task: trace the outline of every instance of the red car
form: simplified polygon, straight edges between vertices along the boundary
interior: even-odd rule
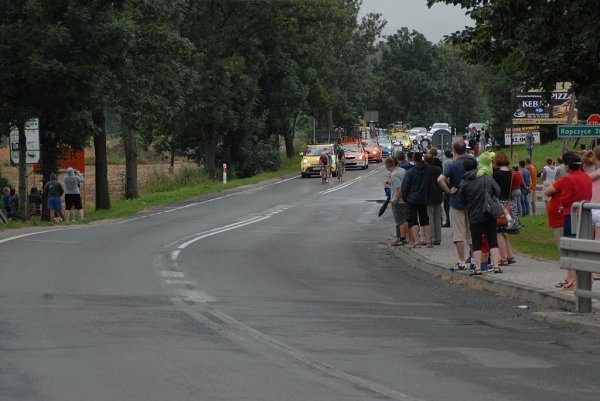
[[[363,141],[363,145],[365,149],[368,153],[368,159],[370,163],[372,161],[378,163],[382,162],[383,157],[382,154],[382,147],[377,140],[373,139]]]
[[[345,164],[346,168],[354,168],[367,169],[369,161],[368,160],[368,154],[363,145],[354,141],[350,143],[342,143],[342,148],[344,149],[345,157]]]

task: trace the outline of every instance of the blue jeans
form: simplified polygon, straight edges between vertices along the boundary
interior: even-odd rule
[[[523,216],[527,216],[531,215],[531,206],[529,202],[528,201],[527,195],[528,191],[521,189],[521,196],[522,214]]]

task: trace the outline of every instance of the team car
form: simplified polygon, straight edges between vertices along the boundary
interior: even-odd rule
[[[356,168],[367,169],[369,164],[369,159],[368,154],[364,147],[361,143],[351,142],[353,143],[344,143],[341,145],[344,150],[345,158],[345,168]]]
[[[300,165],[301,178],[307,178],[311,176],[320,176],[321,167],[319,161],[321,154],[327,149],[331,154],[333,161],[331,168],[332,176],[337,176],[337,147],[333,144],[309,144],[304,152],[300,153],[302,157]]]
[[[378,163],[382,162],[383,158],[382,147],[378,140],[372,139],[367,140],[363,141],[363,145],[366,150],[368,154],[368,160]]]

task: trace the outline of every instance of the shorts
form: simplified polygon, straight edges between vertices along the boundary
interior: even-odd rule
[[[74,208],[77,210],[81,210],[82,208],[82,204],[81,195],[79,194],[65,194],[65,208],[66,210],[70,210]]]
[[[452,241],[456,243],[457,242],[466,242],[470,245],[472,242],[470,229],[470,225],[468,221],[468,215],[466,210],[460,210],[450,207],[450,223],[452,230]]]
[[[529,203],[532,203],[534,201],[535,197],[535,189],[531,190],[527,193],[527,199]]]
[[[408,225],[410,227],[416,226],[420,224],[422,226],[429,226],[429,218],[427,210],[427,204],[419,204],[407,203],[406,210]]]
[[[56,197],[48,197],[47,201],[47,205],[48,209],[53,210],[61,210],[62,208],[62,203],[60,198]]]
[[[600,209],[593,209],[592,211],[591,209],[591,214],[592,224],[597,227],[600,227]]]
[[[405,223],[406,221],[406,204],[404,203],[399,203],[395,205],[393,203],[392,206],[392,211],[394,216],[395,222],[396,225],[400,225]]]

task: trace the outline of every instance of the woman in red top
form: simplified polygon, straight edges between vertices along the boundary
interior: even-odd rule
[[[563,157],[564,162],[568,175],[560,179],[545,190],[545,194],[553,197],[548,205],[549,223],[552,214],[553,224],[558,224],[559,214],[563,214],[563,235],[566,237],[574,237],[575,235],[571,230],[571,208],[574,202],[589,201],[592,196],[592,182],[590,176],[582,171],[582,164],[581,157],[574,152],[566,152]],[[574,270],[568,270],[566,282],[557,284],[557,287],[562,287],[566,289],[572,288],[576,280],[576,275]],[[554,210],[558,205],[558,210]],[[558,197],[558,201],[554,199]]]
[[[516,205],[517,212],[517,216],[519,219],[522,217],[521,196],[521,187],[524,183],[524,179],[522,174],[517,163],[513,167],[512,186],[511,191],[511,199],[512,203]]]

